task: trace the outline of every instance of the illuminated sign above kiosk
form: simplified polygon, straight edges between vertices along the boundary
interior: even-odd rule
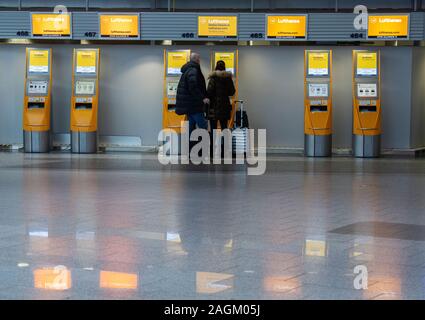
[[[403,15],[369,15],[368,20],[368,38],[381,39],[408,39],[409,35],[409,14]]]
[[[198,16],[198,37],[214,37],[233,38],[237,38],[237,16]]]
[[[290,16],[286,15],[267,15],[267,39],[306,39],[307,19],[307,15],[294,15]]]
[[[67,13],[55,14],[38,14],[32,13],[32,37],[62,37],[67,38],[71,37],[71,14]]]
[[[100,34],[101,38],[139,38],[139,15],[110,15],[102,14],[99,16],[100,22]]]

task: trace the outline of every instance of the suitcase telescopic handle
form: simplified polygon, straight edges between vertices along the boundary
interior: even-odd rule
[[[240,126],[242,129],[243,125],[243,109],[244,109],[243,105],[244,101],[242,100],[235,100],[235,104],[236,104],[240,103],[241,107],[240,105],[241,119],[241,126]],[[237,110],[235,110],[235,124],[237,124]]]

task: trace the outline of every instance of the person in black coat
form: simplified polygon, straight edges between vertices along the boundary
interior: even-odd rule
[[[189,121],[190,133],[198,126],[198,128],[207,129],[208,124],[204,114],[205,112],[205,104],[209,103],[206,90],[206,83],[200,67],[200,54],[193,52],[190,57],[190,61],[181,68],[182,75],[178,84],[176,99],[176,113],[179,115],[187,115]]]
[[[228,121],[230,120],[232,108],[229,97],[233,96],[235,93],[235,87],[232,78],[232,73],[226,71],[225,61],[219,60],[216,64],[215,71],[210,74],[207,92],[210,101],[210,105],[208,115],[208,119],[210,120],[211,130],[217,129],[217,123],[220,122],[220,126],[222,130],[228,128]]]

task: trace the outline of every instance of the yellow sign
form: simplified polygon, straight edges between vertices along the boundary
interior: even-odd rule
[[[103,38],[119,37],[124,38],[137,38],[139,35],[139,15],[100,15],[100,36]]]
[[[409,15],[369,15],[368,20],[368,38],[408,38],[409,32]]]
[[[57,290],[65,290],[70,289],[72,284],[71,275],[71,271],[63,266],[59,266],[52,268],[48,268],[36,269],[33,271],[34,279],[34,287],[38,289]]]
[[[77,52],[76,65],[76,72],[79,73],[96,73],[97,59],[97,51],[93,50],[78,50]]]
[[[216,62],[221,60],[225,62],[226,67],[226,71],[230,72],[233,74],[235,74],[235,53],[233,52],[215,52],[214,55],[214,68],[216,64]]]
[[[61,14],[32,14],[32,35],[35,37],[71,37],[71,15],[67,13],[63,13]]]
[[[357,55],[357,75],[377,75],[377,53],[375,52],[358,52]]]
[[[170,75],[177,75],[181,74],[181,67],[189,61],[190,56],[190,52],[188,51],[170,51],[168,52],[167,53],[167,74]]]
[[[329,53],[327,52],[308,52],[308,75],[319,76],[324,76],[329,74]]]
[[[267,38],[279,38],[302,39],[306,39],[306,22],[307,20],[305,15],[285,16],[276,16],[269,15],[267,18]]]
[[[237,37],[237,16],[198,16],[198,37]]]
[[[49,50],[29,50],[29,59],[28,68],[29,72],[42,73],[48,73],[49,71]]]
[[[106,271],[100,271],[100,288],[123,289],[138,289],[138,275],[136,274],[116,272]]]

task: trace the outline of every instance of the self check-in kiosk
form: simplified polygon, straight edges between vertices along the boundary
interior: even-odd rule
[[[187,118],[183,115],[177,115],[175,111],[176,103],[177,88],[181,75],[181,67],[190,60],[190,50],[164,50],[164,85],[163,108],[163,129],[171,129],[180,134],[181,132],[181,122]]]
[[[226,71],[232,73],[232,77],[235,87],[235,93],[233,97],[231,97],[232,113],[228,125],[229,128],[233,127],[233,123],[235,118],[236,106],[236,102],[234,102],[238,100],[238,50],[233,51],[216,51],[212,52],[211,59],[211,71],[214,71],[217,61],[221,60],[225,62],[226,67]]]
[[[40,153],[49,152],[50,148],[51,95],[52,75],[51,69],[52,61],[52,49],[26,48],[26,68],[25,89],[24,102],[23,119],[24,151],[28,153]]]
[[[305,50],[305,111],[304,128],[305,138],[304,151],[306,156],[313,157],[323,157],[331,155],[332,147],[332,50]]]
[[[99,92],[98,87],[99,77],[100,53],[99,49],[74,49],[73,62],[73,83],[71,103],[71,153],[97,153],[97,132],[98,106]]]
[[[374,51],[370,50],[353,50],[353,155],[356,157],[379,157],[380,153],[381,127],[381,113],[380,90],[380,54],[379,50]]]

